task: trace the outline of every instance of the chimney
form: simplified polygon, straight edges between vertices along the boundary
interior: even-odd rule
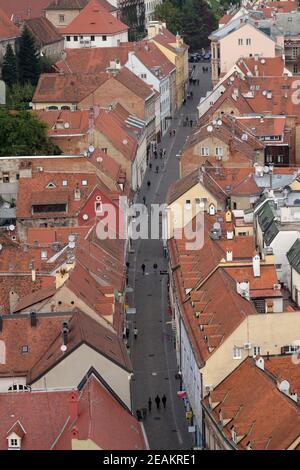
[[[37,320],[36,313],[35,311],[31,311],[30,314],[30,319],[31,327],[36,327],[37,325]]]
[[[66,346],[68,342],[69,326],[69,325],[68,321],[63,321],[62,324],[62,330],[63,344]]]
[[[70,423],[73,424],[78,417],[78,402],[77,395],[76,391],[72,391],[70,395],[69,406],[70,419]]]
[[[226,261],[228,262],[233,261],[233,252],[231,250],[227,250],[226,253]]]
[[[252,260],[253,268],[253,273],[254,277],[260,277],[260,258],[258,254],[257,253],[253,256]]]
[[[31,270],[31,274],[32,282],[35,282],[36,280],[36,272],[34,268]]]
[[[256,366],[262,370],[264,370],[264,361],[263,357],[259,356],[256,356],[255,361]]]
[[[81,199],[81,192],[78,186],[78,183],[77,186],[74,191],[74,199],[78,201]]]

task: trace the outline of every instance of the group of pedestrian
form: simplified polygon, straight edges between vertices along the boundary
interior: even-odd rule
[[[189,80],[189,84],[192,85],[198,85],[200,84],[200,80],[198,79],[197,79],[190,77]]]
[[[183,126],[186,127],[193,127],[193,123],[194,123],[193,119],[189,119],[189,118],[187,115],[185,119],[183,122]]]
[[[171,128],[169,131],[169,137],[170,137],[174,136],[174,138],[176,134],[176,130],[174,129],[172,130]]]
[[[160,403],[162,402],[164,408],[166,408],[167,398],[165,394],[164,394],[161,399],[158,394],[154,400],[156,404],[157,410],[161,409],[160,408]],[[151,397],[149,397],[148,404],[148,409],[150,413],[152,409],[152,401]]]
[[[146,267],[144,263],[141,265],[141,269],[144,276],[145,275],[145,271]],[[153,265],[153,269],[156,274],[158,267],[157,263],[154,263]]]
[[[204,73],[205,73],[209,71],[209,68],[204,66],[203,65],[202,70]]]

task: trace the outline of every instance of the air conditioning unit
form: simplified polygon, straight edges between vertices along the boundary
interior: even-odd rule
[[[244,343],[244,349],[246,350],[250,350],[251,348],[251,343],[247,342],[249,343]]]

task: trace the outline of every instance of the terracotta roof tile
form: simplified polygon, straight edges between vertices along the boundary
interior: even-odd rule
[[[28,18],[38,17],[43,16],[43,10],[49,2],[49,0],[9,0],[11,1],[5,0],[0,0],[0,7],[6,14],[10,18],[14,17],[14,21],[17,20]]]
[[[226,419],[230,419],[229,423],[223,425],[222,434],[231,442],[231,432],[232,426],[237,434],[239,440],[235,447],[241,450],[246,450],[249,444],[253,450],[279,450],[286,449],[300,436],[300,419],[299,408],[296,403],[278,390],[276,382],[271,379],[266,372],[258,368],[251,357],[244,361],[226,378],[216,387],[212,395],[212,399],[215,393],[221,393],[217,400],[221,403],[211,411],[208,398],[203,399],[206,409],[219,423],[220,417],[220,412],[225,413]]]
[[[90,0],[87,4],[68,26],[59,30],[63,35],[74,34],[108,34],[108,35],[122,32],[128,30],[128,26],[115,17],[103,6],[96,0]]]
[[[30,31],[33,35],[35,39],[37,44],[41,47],[62,41],[63,41],[63,38],[55,27],[47,18],[43,17],[38,17],[36,18],[32,18],[25,21],[25,25]]]
[[[19,36],[20,36],[20,32],[18,28],[11,22],[9,18],[6,14],[1,8],[0,10],[0,38],[2,39],[15,38]]]

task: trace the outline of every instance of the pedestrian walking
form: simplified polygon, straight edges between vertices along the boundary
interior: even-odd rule
[[[147,184],[149,190],[151,183],[148,179]]]
[[[155,398],[155,402],[158,410],[160,407],[160,401],[161,401],[159,396],[157,395]]]
[[[176,134],[176,130],[174,128],[173,130],[173,136],[177,135]]]
[[[199,79],[197,79],[197,85],[201,84],[200,83]]]
[[[149,412],[151,412],[152,406],[152,402],[151,397],[149,397],[148,404],[148,408]]]
[[[165,393],[162,398],[163,407],[166,408],[167,396],[166,398]]]
[[[143,274],[144,276],[145,272],[145,264],[142,264],[141,267]]]
[[[163,152],[163,157],[167,156],[166,155],[166,149],[164,147]]]
[[[146,202],[146,198],[147,197],[143,196],[143,203],[145,206]]]
[[[188,124],[189,119],[189,118],[190,117],[186,116],[185,120]]]
[[[169,137],[172,137],[172,130],[170,128],[169,133]]]
[[[152,163],[150,161],[149,166],[150,172],[152,168]]]
[[[158,175],[159,170],[159,166],[156,166],[156,172]]]
[[[128,327],[127,326],[125,331],[126,339],[130,338],[129,337],[129,335],[130,331]]]
[[[190,94],[192,100],[193,98],[193,92],[191,90]]]
[[[157,159],[157,151],[155,149],[154,154],[155,159]]]
[[[153,266],[154,271],[157,272],[157,267],[158,267],[157,263],[154,263]]]
[[[133,330],[134,334],[134,339],[137,339],[138,334],[138,330],[135,326],[134,328],[134,332]]]
[[[163,157],[163,149],[160,149],[160,159],[164,158]]]

